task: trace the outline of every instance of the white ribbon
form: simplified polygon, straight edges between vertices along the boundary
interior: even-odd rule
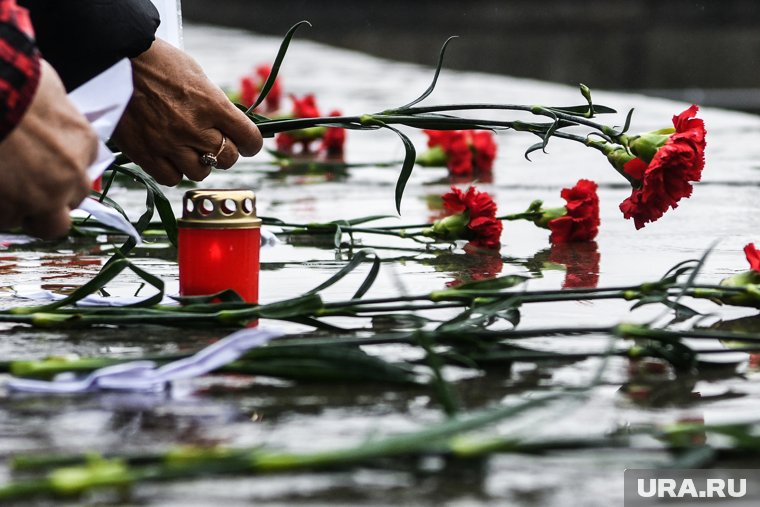
[[[276,329],[263,327],[240,330],[203,349],[192,356],[169,363],[159,367],[152,361],[135,361],[101,368],[80,379],[69,379],[67,374],[60,375],[51,381],[17,378],[11,378],[6,385],[8,389],[25,392],[55,394],[79,393],[100,390],[139,391],[160,391],[166,389],[171,382],[198,377],[213,371],[238,359],[249,350],[263,345],[285,333]]]

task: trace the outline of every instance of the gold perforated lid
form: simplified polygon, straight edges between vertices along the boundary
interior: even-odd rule
[[[224,229],[229,228],[257,228],[261,227],[261,221],[256,214],[256,197],[254,192],[250,190],[234,189],[230,190],[220,189],[198,189],[185,192],[183,200],[183,217],[177,221],[180,227]]]

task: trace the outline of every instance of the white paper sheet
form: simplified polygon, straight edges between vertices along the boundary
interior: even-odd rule
[[[17,391],[51,394],[60,394],[81,393],[98,390],[141,391],[162,391],[173,381],[189,379],[204,375],[236,360],[248,351],[286,334],[281,330],[275,328],[261,327],[238,331],[207,347],[192,356],[169,363],[159,367],[151,361],[135,361],[102,368],[91,373],[83,378],[73,378],[67,374],[59,375],[54,381],[48,381],[20,378],[11,378],[6,384],[6,388]]]
[[[133,91],[131,65],[128,59],[124,59],[70,93],[69,98],[75,106],[90,122],[100,141],[98,156],[87,172],[91,180],[99,178],[114,160],[113,155],[104,143],[110,138],[130,99]],[[141,241],[139,234],[128,220],[116,211],[91,198],[87,198],[78,209],[91,215],[101,222],[132,236],[140,245]],[[71,215],[78,216],[77,209]]]

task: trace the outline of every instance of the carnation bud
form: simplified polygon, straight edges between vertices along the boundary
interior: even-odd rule
[[[424,167],[447,167],[447,155],[442,146],[435,146],[419,154],[416,159],[416,163]]]
[[[629,141],[628,146],[632,153],[646,162],[649,163],[659,149],[667,142],[674,130],[671,128],[660,130],[631,137]]]
[[[760,272],[753,270],[749,270],[721,280],[720,286],[735,288],[742,288],[746,291],[736,294],[726,294],[718,297],[721,301],[731,305],[760,308]]]
[[[583,97],[590,103],[591,103],[591,92],[590,88],[586,85],[580,82],[579,87],[580,91]]]

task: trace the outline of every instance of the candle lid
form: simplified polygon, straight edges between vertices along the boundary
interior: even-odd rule
[[[234,228],[257,228],[261,227],[261,221],[256,214],[256,197],[254,191],[238,189],[231,190],[217,189],[194,189],[186,192],[183,199],[183,217],[177,221],[181,227],[198,228],[211,228],[215,229]]]

